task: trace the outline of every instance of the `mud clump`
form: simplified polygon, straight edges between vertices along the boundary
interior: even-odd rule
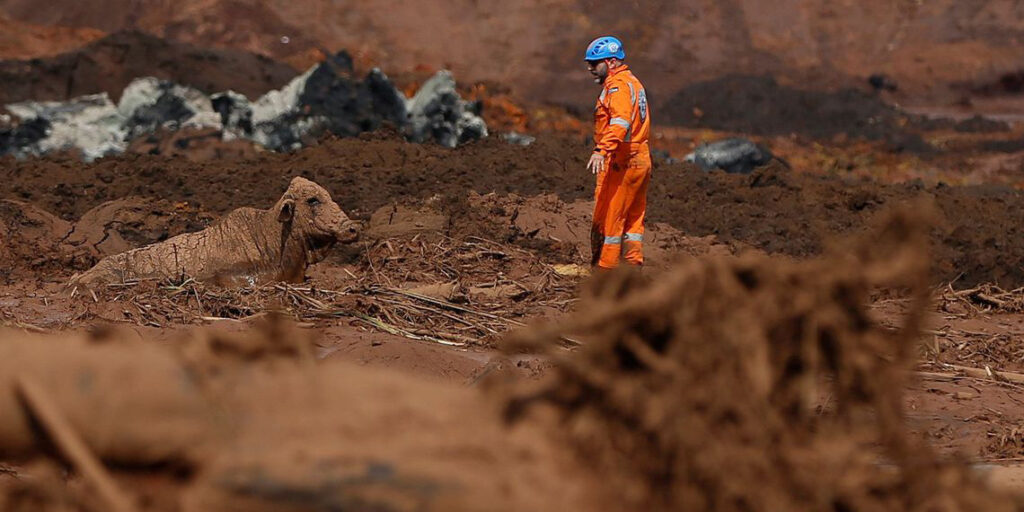
[[[525,419],[538,409],[553,409],[562,420],[558,431],[574,446],[584,465],[609,476],[611,485],[622,492],[622,509],[731,511],[788,510],[1017,510],[1004,499],[986,492],[964,467],[940,461],[931,448],[905,431],[901,397],[914,357],[928,296],[927,226],[922,216],[906,213],[894,216],[871,237],[851,246],[842,246],[819,259],[797,263],[758,256],[696,260],[652,278],[624,271],[595,281],[578,316],[549,330],[524,334],[510,341],[508,350],[539,349],[556,362],[550,380],[514,387],[506,409],[508,420]],[[865,305],[878,287],[903,289],[914,299],[899,329],[893,331],[874,322]],[[589,339],[578,354],[563,354],[559,335],[571,333]],[[879,456],[892,466],[890,471],[878,465]]]
[[[0,279],[9,280],[13,271],[20,269],[41,270],[49,264],[55,264],[60,261],[53,256],[63,252],[61,246],[62,240],[72,229],[72,225],[31,204],[12,200],[0,200],[0,257],[5,263],[0,269]]]
[[[66,275],[67,271],[88,269],[103,257],[162,241],[183,233],[201,230],[211,222],[213,217],[185,203],[174,204],[167,200],[128,197],[104,203],[88,211],[74,224],[53,215],[32,204],[14,200],[0,200],[0,238],[3,242],[2,254],[7,265],[1,274],[8,280],[18,277],[23,273],[53,277]]]

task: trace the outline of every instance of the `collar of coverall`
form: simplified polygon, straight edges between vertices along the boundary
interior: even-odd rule
[[[628,70],[628,65],[623,62],[614,68],[609,68],[607,78],[610,78],[615,75],[624,71]]]

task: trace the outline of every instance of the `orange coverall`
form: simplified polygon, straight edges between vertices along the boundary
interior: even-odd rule
[[[637,265],[643,264],[642,246],[646,205],[646,194],[651,173],[651,158],[649,146],[650,119],[645,89],[625,64],[610,70],[595,108],[595,151],[605,156],[605,169],[598,174],[595,192],[595,208],[591,235],[592,264],[604,268],[616,268],[623,253],[627,263]]]

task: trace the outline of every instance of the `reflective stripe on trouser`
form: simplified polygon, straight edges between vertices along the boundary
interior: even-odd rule
[[[643,263],[642,243],[646,205],[646,195],[651,169],[649,149],[644,147],[632,154],[613,155],[607,170],[599,174],[595,194],[595,206],[592,233],[592,264],[605,268],[616,267],[623,255],[627,263],[638,265]]]

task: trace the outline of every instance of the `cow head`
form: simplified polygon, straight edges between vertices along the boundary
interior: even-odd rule
[[[335,242],[350,243],[356,241],[359,235],[358,223],[351,220],[333,200],[328,192],[316,183],[301,177],[294,177],[286,192],[274,207],[278,222],[288,226],[290,234],[301,239],[307,248],[314,251],[332,246]]]

